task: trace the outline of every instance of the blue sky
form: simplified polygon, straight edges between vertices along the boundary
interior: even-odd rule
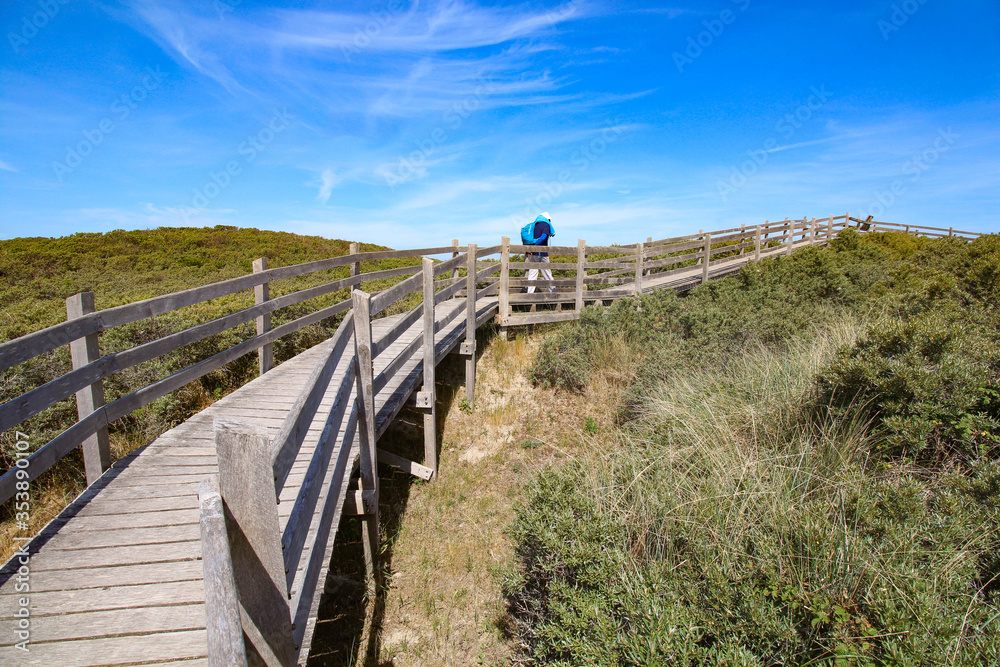
[[[462,241],[494,244],[543,210],[552,212],[559,244],[626,242],[784,218],[872,213],[887,221],[996,232],[1000,225],[1000,4],[993,0],[945,0],[772,2],[732,0],[667,5],[593,0],[511,3],[460,1],[297,2],[133,0],[4,0],[0,13],[0,237],[59,236],[80,231],[230,224],[411,247]]]

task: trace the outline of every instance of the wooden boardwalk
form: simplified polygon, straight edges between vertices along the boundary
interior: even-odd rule
[[[377,536],[378,517],[373,445],[413,395],[424,419],[426,467],[379,449],[377,460],[427,478],[436,468],[433,368],[451,351],[466,355],[467,398],[472,402],[475,377],[475,341],[466,330],[495,318],[501,327],[576,319],[586,303],[603,303],[657,289],[685,290],[732,273],[751,262],[827,242],[854,221],[864,233],[881,227],[934,236],[977,234],[861,221],[846,215],[731,229],[626,246],[550,247],[551,255],[576,256],[576,263],[551,264],[561,277],[548,281],[529,280],[522,272],[542,266],[515,257],[532,249],[502,240],[501,246],[460,252],[459,246],[363,253],[354,246],[347,256],[270,270],[259,259],[254,274],[94,313],[79,294],[66,322],[0,345],[2,369],[70,343],[75,370],[0,406],[0,421],[7,429],[75,393],[81,412],[77,423],[0,476],[0,497],[12,502],[28,470],[35,476],[82,443],[90,487],[34,538],[0,570],[0,665],[207,665],[209,642],[217,659],[231,646],[242,659],[247,649],[243,637],[282,654],[282,665],[296,661],[289,647],[300,644],[299,663],[306,663],[335,535],[344,512],[365,514],[364,533]],[[102,474],[99,430],[109,423],[242,355],[259,349],[262,371],[274,339],[351,308],[352,301],[342,302],[271,329],[268,315],[276,309],[370,281],[412,276],[373,296],[353,291],[353,312],[331,340],[281,364],[115,464]],[[96,334],[109,328],[252,287],[256,305],[120,353],[99,356]],[[257,319],[257,336],[104,406],[102,377],[252,319]],[[217,447],[216,419],[244,422],[260,432],[259,447],[279,443],[265,467],[235,464],[230,444]],[[220,471],[218,452],[222,452],[223,473],[246,522],[229,535],[220,494],[214,515],[199,503],[199,484]],[[351,276],[267,300],[270,281],[351,265]],[[205,580],[226,582],[259,566],[266,570],[265,604],[252,599],[261,586],[211,585],[207,604],[218,611],[207,620]],[[285,590],[291,600],[272,637],[250,636],[261,628],[244,601],[266,611],[282,607]],[[422,289],[422,304],[405,314],[374,320],[368,341],[369,312],[379,313]],[[421,256],[422,267],[402,266],[359,274],[361,262]],[[247,540],[260,539],[237,566],[229,555],[233,537]],[[312,460],[328,418],[342,430]],[[280,493],[275,519],[269,486],[272,468]],[[365,541],[366,557],[377,559],[377,538]],[[363,491],[349,491],[354,470],[360,471]],[[453,259],[436,264],[426,255],[451,254]],[[328,385],[318,381],[331,366],[336,359]],[[474,304],[459,295],[462,289],[475,294]],[[228,602],[218,591],[238,588]],[[214,524],[222,539],[206,538]],[[540,288],[533,295],[521,291],[528,284]],[[15,647],[28,634],[27,652]],[[500,262],[479,261],[499,252]],[[423,353],[432,336],[435,353]],[[297,438],[309,423],[301,448]]]
[[[15,636],[19,594],[16,557],[0,574],[0,631],[5,644],[0,650],[0,664],[74,666],[148,664],[207,665],[204,596],[197,490],[200,482],[218,470],[212,420],[222,417],[254,424],[273,437],[317,363],[324,358],[326,345],[318,345],[273,369],[119,461],[30,543],[30,653],[12,647],[6,640]],[[289,513],[342,376],[354,356],[346,356],[337,369],[284,488],[278,508],[282,529]],[[415,355],[378,395],[376,428],[382,433],[418,386],[422,375],[420,355]],[[436,335],[436,355],[440,361],[464,338],[465,318],[458,317]],[[330,467],[319,508],[329,493],[338,493],[337,508],[343,507],[351,472]],[[495,297],[477,301],[478,323],[491,319],[496,309]],[[402,349],[423,331],[419,320],[388,349]],[[439,305],[441,321],[457,309],[466,310],[465,298]],[[374,340],[399,320],[398,316],[373,321]],[[320,598],[315,596],[303,646],[309,645]],[[352,446],[350,461],[357,462],[357,435],[344,444],[342,432],[336,447]],[[334,534],[340,518],[339,508],[333,526]],[[307,550],[316,537],[310,534]]]

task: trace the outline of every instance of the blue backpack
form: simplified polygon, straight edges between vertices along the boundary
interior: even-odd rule
[[[522,227],[521,232],[521,238],[523,245],[535,245],[537,241],[534,232],[534,225],[541,220],[548,222],[551,236],[555,236],[554,228],[552,225],[551,220],[548,220],[542,216],[539,216],[538,218]]]
[[[525,225],[521,230],[521,238],[523,245],[534,245],[535,243],[534,230],[535,220]]]

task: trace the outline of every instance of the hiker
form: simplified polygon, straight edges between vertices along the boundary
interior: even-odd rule
[[[551,215],[547,212],[543,212],[531,223],[522,228],[521,234],[523,245],[548,246],[548,239],[555,235],[551,222]],[[525,254],[525,262],[536,263],[551,263],[547,252],[529,252]],[[553,280],[551,269],[545,268],[543,269],[528,269],[526,277],[528,281],[537,280],[540,271],[544,280]],[[536,285],[527,285],[527,293],[534,293]],[[548,285],[548,292],[556,292],[554,286]]]

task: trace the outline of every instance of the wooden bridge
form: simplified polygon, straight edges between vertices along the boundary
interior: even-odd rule
[[[27,449],[0,479],[0,502],[30,503],[31,481],[76,447],[83,448],[89,488],[36,536],[24,535],[22,548],[0,571],[0,665],[249,664],[288,665],[307,660],[335,536],[344,516],[361,516],[370,578],[378,576],[378,462],[429,480],[437,473],[434,369],[446,355],[457,352],[466,358],[466,398],[474,402],[477,327],[494,320],[502,327],[575,319],[584,306],[663,288],[683,290],[738,270],[743,264],[825,243],[844,227],[857,226],[862,232],[893,229],[934,236],[978,234],[858,220],[845,216],[764,224],[621,246],[548,247],[554,279],[526,281],[523,271],[540,267],[517,256],[535,248],[509,244],[480,249],[474,245],[362,253],[270,270],[262,258],[246,276],[95,313],[92,294],[69,298],[67,322],[0,345],[0,371],[15,372],[19,363],[69,344],[74,370],[0,405],[0,432],[8,430],[75,393],[80,420],[30,455]],[[106,425],[247,353],[258,353],[261,376],[112,465]],[[255,305],[121,352],[100,355],[97,335],[111,328],[247,289],[255,290]],[[104,377],[255,319],[258,333],[233,347],[105,405],[102,381]],[[423,413],[425,448],[422,464],[377,447],[380,436],[408,402]],[[344,316],[333,338],[273,368],[271,346],[282,336],[340,313]],[[272,329],[269,317],[274,310],[352,288],[352,297]],[[350,276],[270,299],[270,282],[346,266]],[[412,258],[412,266],[362,273],[361,261]],[[398,282],[372,295],[356,289],[377,279]],[[531,284],[541,290],[531,295],[520,291]]]

